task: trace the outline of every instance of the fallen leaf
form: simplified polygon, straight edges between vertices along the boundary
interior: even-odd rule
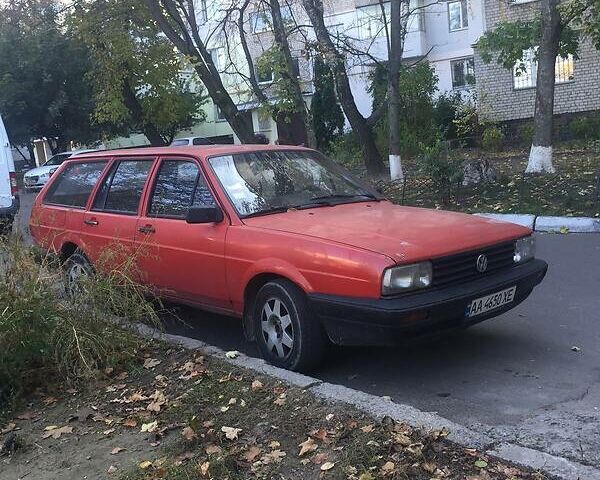
[[[271,463],[278,463],[282,461],[283,457],[287,455],[284,451],[280,450],[274,450],[270,452],[263,455],[260,460],[264,465]]]
[[[475,460],[474,466],[478,468],[485,468],[489,465],[488,464],[485,460],[481,459],[480,459],[476,461]]]
[[[182,431],[182,435],[187,441],[191,441],[198,437],[197,433],[189,426],[186,426]]]
[[[222,450],[220,446],[216,445],[213,444],[206,447],[205,451],[207,455],[219,454],[221,451]]]
[[[156,390],[154,394],[151,398],[153,399],[151,403],[147,406],[147,411],[152,411],[156,413],[160,412],[162,406],[166,404],[166,399],[162,391]]]
[[[239,434],[242,430],[242,429],[224,426],[220,428],[222,432],[225,433],[226,438],[230,440],[237,440]]]
[[[336,463],[330,462],[326,462],[322,464],[320,468],[323,471],[328,471],[334,468],[335,464]]]
[[[161,360],[160,360],[153,358],[147,358],[144,362],[143,367],[147,369],[151,369],[157,366],[161,363]]]
[[[252,391],[256,391],[262,389],[264,385],[263,384],[263,383],[258,380],[254,380],[251,385],[251,389]]]
[[[181,465],[194,457],[194,453],[192,452],[185,452],[175,457],[174,461],[174,465],[177,466]]]
[[[115,455],[121,452],[126,450],[125,448],[121,447],[116,447],[111,451],[111,455]]]
[[[152,462],[147,460],[145,461],[143,461],[138,465],[140,469],[144,470],[152,466]]]
[[[375,428],[376,427],[372,424],[361,427],[361,431],[365,433],[371,433]]]
[[[395,465],[393,462],[389,461],[388,460],[381,468],[382,474],[387,475],[391,473],[395,470]]]
[[[244,453],[243,457],[247,462],[252,463],[261,452],[260,448],[256,446],[252,446]]]
[[[437,470],[437,466],[434,463],[430,462],[425,462],[421,465],[424,470],[429,473],[432,474]]]
[[[131,418],[128,418],[124,420],[122,424],[126,427],[134,428],[137,426],[137,422],[135,419]]]
[[[326,421],[330,421],[334,418],[334,414],[330,413],[331,414],[327,414],[325,418],[326,418]]]
[[[202,476],[207,476],[209,470],[210,464],[209,462],[205,462],[198,466],[199,471]]]
[[[107,473],[112,474],[116,472],[117,471],[117,467],[116,467],[112,465],[108,467]]]
[[[115,429],[113,428],[106,430],[102,432],[103,434],[107,436],[113,433],[114,433]]]
[[[0,434],[4,434],[9,433],[15,430],[17,426],[15,423],[9,423],[5,428],[0,431]]]
[[[73,432],[73,427],[69,426],[57,427],[55,426],[45,427],[46,432],[41,437],[45,439],[51,437],[55,439],[59,439],[63,434],[69,434]]]
[[[241,354],[237,351],[235,350],[233,351],[229,351],[225,353],[225,356],[230,359],[234,359],[238,357]]]
[[[325,453],[319,453],[314,456],[313,461],[315,464],[319,465],[323,463],[327,460],[327,454]]]
[[[301,456],[314,451],[319,447],[311,437],[308,437],[307,440],[299,444],[300,450],[298,455]]]
[[[150,423],[144,424],[142,424],[141,429],[141,433],[142,433],[146,432],[151,433],[157,430],[158,426],[158,421],[155,421]]]
[[[322,442],[326,440],[327,436],[327,431],[323,429],[319,429],[311,432],[310,433],[311,436],[316,439]]]

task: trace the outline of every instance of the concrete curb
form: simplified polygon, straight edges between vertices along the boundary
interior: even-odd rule
[[[532,229],[537,232],[556,233],[600,233],[600,218],[586,217],[548,216],[539,216],[527,214],[506,214],[484,213],[476,213],[475,215],[484,217],[496,220],[518,224]]]
[[[344,386],[327,383],[315,378],[275,367],[262,360],[237,353],[231,358],[222,349],[188,337],[166,334],[145,325],[136,325],[132,327],[141,335],[159,340],[191,350],[200,350],[204,354],[213,356],[233,365],[249,369],[261,374],[273,377],[290,385],[304,389],[325,400],[348,404],[379,419],[388,416],[397,421],[425,431],[446,428],[450,432],[448,439],[453,442],[466,447],[474,447],[487,454],[536,470],[542,470],[563,480],[600,480],[600,470],[540,451],[505,442],[498,443],[490,437],[477,432],[469,428],[451,421],[433,412],[425,412],[409,405],[396,403],[388,399],[349,388]]]

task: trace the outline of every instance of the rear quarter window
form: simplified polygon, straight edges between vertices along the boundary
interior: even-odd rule
[[[74,163],[66,167],[62,172],[59,177],[54,180],[44,198],[43,203],[82,208],[86,206],[89,197],[108,161],[96,161],[85,163]]]

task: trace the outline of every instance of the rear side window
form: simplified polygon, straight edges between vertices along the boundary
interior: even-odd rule
[[[137,214],[138,208],[148,174],[154,160],[125,160],[114,165],[102,184],[94,201],[93,210],[103,210],[120,213],[131,214]]]
[[[60,175],[51,185],[44,199],[44,203],[83,208],[86,204],[89,197],[101,174],[107,163],[106,161],[97,162],[81,163],[75,163],[67,166]]]
[[[164,160],[161,165],[155,183],[148,211],[148,215],[153,217],[184,218],[190,206],[215,206],[215,202],[205,180],[196,163],[183,160]]]

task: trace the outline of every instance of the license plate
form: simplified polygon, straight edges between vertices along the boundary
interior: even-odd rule
[[[512,302],[514,298],[516,290],[516,286],[482,297],[473,300],[467,308],[465,315],[467,317],[473,317],[495,309]]]

